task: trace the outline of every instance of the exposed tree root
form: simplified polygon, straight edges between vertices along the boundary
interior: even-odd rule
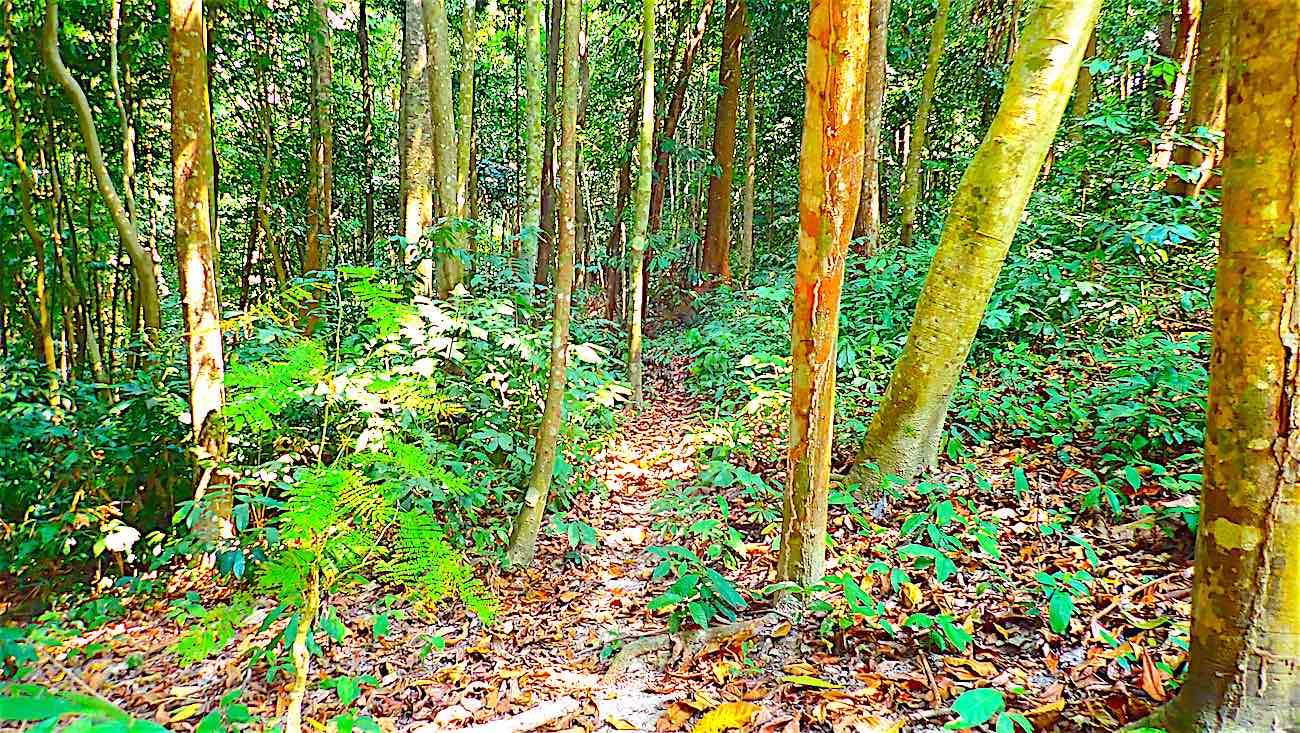
[[[577,711],[580,705],[576,699],[565,696],[552,701],[540,704],[528,710],[506,718],[458,729],[458,733],[525,733],[545,725]],[[446,729],[443,725],[434,723],[422,725],[411,729],[408,733],[440,733]]]
[[[1158,729],[1163,730],[1165,727],[1167,706],[1163,705],[1152,711],[1147,715],[1120,728],[1116,733],[1132,733],[1139,730],[1146,729]]]
[[[779,622],[783,617],[780,613],[773,612],[754,618],[705,629],[694,629],[677,634],[667,633],[637,638],[627,642],[613,659],[604,677],[605,682],[612,682],[620,676],[639,658],[655,653],[672,652],[666,658],[661,655],[657,666],[664,666],[675,659],[687,661],[710,642],[748,632],[755,635],[762,627]]]

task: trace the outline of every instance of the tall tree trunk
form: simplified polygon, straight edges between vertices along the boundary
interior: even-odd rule
[[[1204,0],[1190,91],[1190,103],[1184,126],[1186,133],[1194,135],[1203,128],[1210,131],[1222,132],[1226,118],[1227,102],[1228,47],[1231,30],[1231,14],[1233,0]],[[1197,169],[1189,182],[1177,177],[1176,188],[1185,195],[1196,196],[1208,185],[1221,151],[1221,145],[1203,139],[1201,143],[1207,149],[1186,145],[1178,148],[1177,163]]]
[[[506,567],[519,568],[531,564],[546,505],[553,472],[565,393],[574,262],[577,193],[576,170],[577,165],[578,63],[582,0],[564,0],[564,33],[561,142],[559,155],[560,201],[558,246],[556,256],[551,348],[546,397],[535,445],[533,466],[524,500],[517,516],[506,553]]]
[[[908,478],[936,461],[949,399],[983,316],[990,294],[1068,101],[1102,0],[1042,0],[1028,19],[997,115],[962,179],[954,198],[915,312],[908,339],[849,479],[860,483],[873,475],[872,462],[882,474]]]
[[[643,0],[642,55],[643,74],[641,96],[641,111],[638,140],[636,149],[638,165],[630,242],[629,281],[631,289],[629,304],[631,311],[628,342],[628,371],[634,409],[641,411],[644,406],[642,375],[642,333],[644,313],[644,264],[648,225],[653,164],[653,145],[655,121],[655,13],[654,0]]]
[[[547,39],[548,48],[546,74],[547,82],[543,122],[545,129],[540,217],[541,225],[535,270],[535,284],[544,286],[548,282],[556,230],[555,201],[556,188],[555,137],[555,107],[557,92],[557,73],[562,27],[563,0],[550,0]]]
[[[541,234],[541,210],[543,195],[543,110],[547,100],[543,77],[545,73],[543,66],[541,28],[544,0],[525,0],[525,61],[524,68],[526,94],[525,123],[525,166],[526,174],[524,182],[522,220],[520,232],[519,281],[530,293],[536,278],[539,240]]]
[[[1196,45],[1203,0],[1182,0],[1178,32],[1174,52],[1178,68],[1165,109],[1165,117],[1161,120],[1163,132],[1152,157],[1152,165],[1161,170],[1166,169],[1172,161],[1178,124],[1182,117],[1193,60],[1196,54]]]
[[[1300,730],[1300,530],[1300,442],[1300,399],[1296,353],[1300,330],[1294,316],[1298,295],[1295,272],[1300,224],[1300,166],[1296,133],[1300,126],[1300,81],[1294,53],[1300,45],[1300,5],[1292,0],[1255,0],[1231,3],[1232,39],[1222,204],[1223,216],[1217,276],[1200,520],[1197,537],[1188,674],[1164,721],[1170,733]]]
[[[288,272],[275,235],[270,229],[269,194],[270,176],[274,160],[274,137],[272,100],[265,69],[272,64],[271,52],[272,44],[263,39],[258,42],[266,63],[259,63],[256,68],[257,82],[261,98],[258,113],[260,130],[263,146],[263,156],[259,177],[258,196],[256,206],[256,226],[264,243],[266,255],[271,261],[277,289],[283,289],[288,283]],[[253,35],[257,41],[257,26],[254,20]]]
[[[1077,142],[1083,140],[1083,132],[1082,121],[1087,115],[1093,95],[1093,76],[1086,63],[1081,66],[1077,78],[1072,106],[1072,114],[1075,119],[1075,125],[1070,134],[1071,138]],[[1085,60],[1093,58],[1096,54],[1096,34],[1095,30],[1089,39],[1085,54]]]
[[[307,273],[321,270],[328,266],[333,238],[333,179],[332,30],[325,0],[313,0],[312,24],[309,29],[309,49],[312,85],[312,118],[310,147],[307,216],[308,230],[303,259],[303,271]]]
[[[456,177],[457,193],[457,217],[469,218],[469,205],[471,177],[471,152],[473,147],[474,87],[477,37],[475,27],[475,0],[463,0],[462,11],[462,60],[458,93],[457,173]]]
[[[754,263],[754,205],[757,153],[756,114],[756,87],[757,65],[754,57],[751,33],[749,49],[747,55],[749,59],[749,74],[746,104],[746,157],[745,176],[742,195],[742,226],[739,252],[737,258],[737,271],[741,285],[745,287],[749,285]]]
[[[458,152],[455,115],[453,105],[451,65],[445,0],[424,0],[424,23],[429,62],[430,104],[432,124],[436,211],[446,224],[459,215],[459,205],[457,195],[457,158]],[[435,291],[438,297],[446,299],[463,278],[463,267],[458,250],[463,250],[463,239],[457,231],[449,239],[451,247],[439,252]]]
[[[368,9],[366,0],[360,0],[357,27],[358,51],[360,59],[360,79],[362,95],[362,113],[363,121],[362,140],[363,186],[364,204],[362,238],[362,251],[364,256],[374,262],[374,192],[372,151],[373,139],[373,91],[370,72],[369,45]]]
[[[62,61],[58,43],[58,0],[47,0],[41,46],[43,58],[51,74],[63,88],[76,113],[80,131],[99,194],[103,199],[130,259],[139,285],[138,293],[145,322],[147,340],[155,341],[161,329],[161,315],[158,284],[155,275],[151,256],[140,244],[138,234],[109,176],[87,98],[79,85]]]
[[[939,0],[916,114],[912,125],[910,142],[900,195],[901,217],[900,242],[905,247],[912,243],[921,189],[920,170],[924,159],[927,136],[927,129],[938,70],[942,57],[950,4],[950,0]]]
[[[799,240],[791,332],[791,407],[780,553],[777,564],[777,578],[807,584],[820,581],[824,574],[839,310],[845,260],[859,202],[864,148],[864,83],[869,63],[869,0],[812,0],[809,18],[805,112],[800,159]]]
[[[424,4],[430,0],[405,0],[403,31],[403,66],[401,112],[401,160],[400,189],[404,245],[403,259],[406,265],[414,268],[421,293],[430,297],[434,291],[433,260],[422,254],[424,245],[421,240],[433,226],[434,218],[433,205],[434,154],[430,97],[430,73],[424,16]]]
[[[660,230],[670,162],[672,155],[662,142],[674,139],[684,110],[689,83],[701,43],[706,32],[714,0],[703,0],[696,22],[686,42],[672,95],[669,101],[659,133],[660,144],[657,149],[652,189],[649,230],[653,233]]]
[[[703,272],[730,278],[729,257],[733,170],[741,70],[741,50],[747,22],[746,0],[726,0],[726,18],[722,40],[722,57],[719,69],[719,80],[722,90],[717,102],[712,153],[716,172],[709,179],[708,204],[704,241]]]
[[[635,153],[635,149],[626,157],[622,157],[618,175],[618,185],[610,230],[606,243],[606,264],[604,270],[605,280],[606,318],[611,321],[621,321],[624,310],[623,268],[624,258],[624,234],[626,207],[632,192],[631,160]],[[628,131],[629,139],[639,129],[638,120],[643,100],[643,88],[639,88],[628,113]]]
[[[206,36],[202,0],[170,0],[173,195],[176,210],[175,231],[189,370],[191,424],[199,460],[195,488],[196,502],[212,489],[219,490],[219,498],[213,508],[217,517],[229,517],[230,497],[221,488],[223,474],[218,467],[226,452],[226,436],[220,413],[224,400],[224,369],[220,308],[217,295],[217,260],[210,213],[214,189]]]
[[[870,10],[868,64],[865,83],[864,112],[865,126],[863,172],[859,207],[853,233],[854,238],[863,238],[863,252],[873,254],[879,246],[880,219],[879,173],[881,125],[887,69],[888,25],[890,10],[890,0],[872,0]]]

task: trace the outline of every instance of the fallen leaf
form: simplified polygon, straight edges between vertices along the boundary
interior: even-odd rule
[[[726,730],[737,729],[744,729],[760,709],[760,706],[745,702],[730,702],[721,705],[705,714],[692,729],[691,733],[721,733]]]
[[[841,685],[831,682],[809,675],[786,675],[781,678],[781,681],[807,687],[827,689],[833,689],[840,688]]]

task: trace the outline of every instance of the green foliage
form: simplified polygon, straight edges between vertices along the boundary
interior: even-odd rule
[[[671,575],[677,579],[666,591],[652,600],[647,606],[648,610],[670,609],[668,624],[671,630],[677,631],[685,620],[690,620],[702,628],[707,628],[710,622],[718,618],[730,621],[736,620],[736,612],[747,607],[747,603],[729,580],[711,568],[693,551],[678,545],[648,548],[650,553],[661,559],[652,572],[652,580],[659,581]]]
[[[0,687],[0,721],[35,724],[29,729],[38,733],[49,733],[57,729],[61,722],[67,719],[72,721],[69,727],[88,733],[165,733],[166,729],[155,722],[137,719],[103,699],[78,693],[50,691],[39,686],[9,683]]]

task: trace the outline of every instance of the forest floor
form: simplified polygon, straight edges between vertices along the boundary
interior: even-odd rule
[[[1002,557],[952,552],[955,567],[948,577],[913,568],[901,591],[882,576],[861,580],[893,622],[892,636],[875,621],[855,617],[832,599],[830,614],[782,614],[756,591],[775,581],[770,520],[740,515],[748,500],[734,487],[723,490],[745,542],[722,570],[751,601],[738,624],[709,635],[678,636],[665,646],[652,640],[666,631],[666,615],[646,607],[671,582],[650,577],[657,560],[646,548],[685,541],[663,537],[664,498],[691,496],[705,446],[719,439],[706,403],[684,391],[684,363],[651,367],[649,410],[626,420],[598,464],[604,490],[583,494],[565,515],[595,527],[598,541],[572,550],[566,538],[545,532],[533,567],[513,577],[488,570],[487,585],[501,605],[495,622],[486,626],[462,611],[444,610],[431,619],[376,587],[329,599],[347,633],[314,660],[305,716],[312,730],[326,730],[339,714],[369,715],[390,731],[454,729],[507,719],[499,733],[523,729],[520,713],[552,713],[542,730],[691,730],[704,713],[730,700],[754,732],[942,730],[953,699],[967,689],[990,686],[1006,691],[1007,708],[1025,714],[1038,729],[1104,730],[1136,717],[1171,694],[1171,673],[1181,662],[1190,580],[1189,534],[1138,522],[1119,527],[1097,515],[1059,526],[1058,511],[1077,504],[1086,483],[1048,458],[1019,446],[985,452],[976,473],[951,467],[932,478],[961,516],[995,519]],[[284,711],[286,676],[267,682],[267,664],[249,665],[249,655],[282,632],[283,620],[257,631],[272,604],[259,601],[206,659],[184,665],[174,647],[192,621],[174,611],[194,592],[207,608],[231,596],[206,573],[194,571],[169,577],[162,597],[130,599],[124,616],[45,651],[35,682],[103,697],[139,715],[186,731],[234,689],[253,717],[269,720]],[[934,497],[906,491],[901,498],[873,505],[865,518],[876,528],[866,533],[838,506],[832,506],[833,572],[856,572],[852,559],[877,560],[911,541],[897,530],[912,513],[933,509]],[[1070,631],[1055,635],[1042,614],[1046,597],[1035,575],[1043,571],[1088,572],[1090,592],[1077,600]],[[927,630],[902,626],[913,614],[950,618],[973,636],[965,651]],[[782,486],[779,440],[772,438],[770,464],[750,463],[773,487]],[[1006,466],[1015,459],[1024,468],[1029,491],[1015,491]],[[629,659],[629,648],[656,652]],[[962,545],[971,538],[945,526]]]

